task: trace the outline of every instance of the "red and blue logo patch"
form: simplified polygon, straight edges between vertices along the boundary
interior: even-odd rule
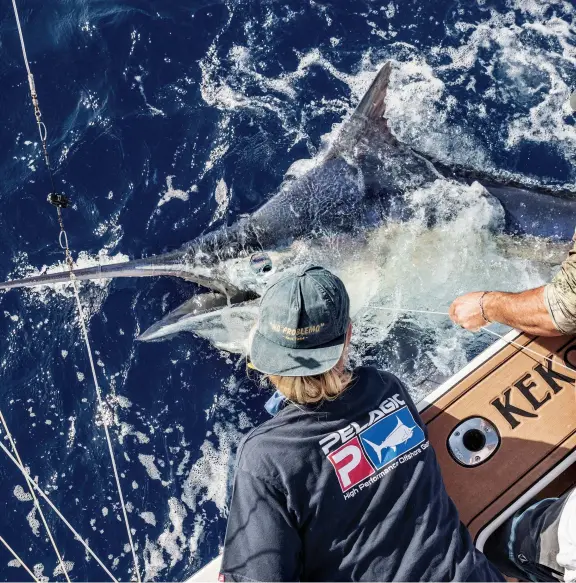
[[[408,407],[403,407],[375,423],[351,439],[327,456],[335,470],[343,493],[373,475],[382,468],[416,447],[425,441],[425,434],[414,418]]]

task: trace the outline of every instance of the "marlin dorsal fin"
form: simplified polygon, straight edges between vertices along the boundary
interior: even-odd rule
[[[386,96],[393,64],[388,60],[382,67],[366,93],[350,118],[344,124],[334,144],[327,154],[327,159],[339,156],[345,152],[352,150],[365,132],[368,126],[372,127],[378,126],[383,135],[387,136],[391,142],[396,143],[396,138],[391,134],[386,117]]]
[[[392,68],[392,63],[389,61],[384,64],[354,112],[350,121],[357,117],[361,116],[366,119],[372,121],[383,119],[386,111],[386,103],[385,101]]]

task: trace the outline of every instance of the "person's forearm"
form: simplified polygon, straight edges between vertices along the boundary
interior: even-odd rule
[[[557,329],[546,307],[544,299],[544,287],[538,288],[519,293],[493,292],[486,294],[483,301],[486,318],[491,321],[499,322],[535,335],[550,336],[558,336],[562,334]]]

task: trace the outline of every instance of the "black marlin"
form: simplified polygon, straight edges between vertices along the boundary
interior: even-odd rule
[[[477,185],[486,199],[494,208],[494,231],[516,236],[528,235],[563,241],[569,240],[573,234],[576,199],[521,184],[504,184],[465,168],[448,166],[399,142],[392,133],[386,118],[386,95],[392,67],[391,63],[386,63],[327,153],[316,160],[312,168],[302,175],[287,174],[279,192],[251,215],[240,219],[234,224],[207,233],[171,252],[137,260],[76,270],[75,275],[79,280],[127,277],[176,276],[200,285],[212,291],[193,297],[143,333],[139,340],[153,340],[186,330],[208,337],[217,346],[230,350],[238,349],[237,337],[244,337],[256,313],[257,298],[271,281],[304,258],[298,256],[304,242],[309,252],[305,258],[327,265],[334,264],[334,241],[347,240],[346,254],[361,252],[361,245],[375,228],[385,225],[405,224],[414,212],[408,203],[409,195],[438,181]],[[35,286],[68,281],[68,273],[60,271],[0,284],[0,289]],[[429,224],[434,225],[436,212],[430,208]]]

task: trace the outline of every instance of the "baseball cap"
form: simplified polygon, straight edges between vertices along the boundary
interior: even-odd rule
[[[259,318],[250,349],[250,360],[253,367],[263,373],[284,376],[312,376],[326,372],[337,364],[343,352],[349,320],[350,303],[348,294],[342,281],[328,270],[318,266],[308,266],[294,273],[284,276],[268,288],[262,297],[259,310]]]

